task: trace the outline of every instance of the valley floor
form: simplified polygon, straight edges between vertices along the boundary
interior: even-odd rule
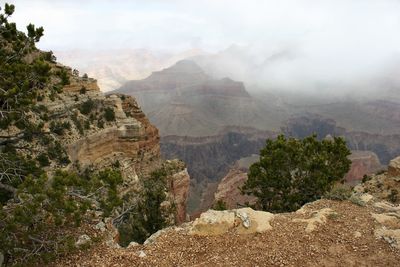
[[[215,236],[202,236],[190,235],[184,231],[171,230],[160,236],[154,243],[145,246],[141,245],[130,248],[113,249],[101,244],[89,250],[72,255],[53,264],[53,266],[399,266],[400,258],[400,250],[382,238],[378,238],[375,234],[377,229],[385,229],[381,221],[372,215],[380,214],[382,218],[388,219],[389,226],[399,230],[400,222],[399,216],[390,217],[393,212],[382,214],[382,209],[375,205],[369,204],[364,207],[345,201],[320,200],[305,206],[301,211],[274,216],[271,222],[272,229],[262,233],[240,235],[236,233],[234,228],[226,234]],[[319,220],[316,214],[324,208],[330,208],[334,212]],[[316,219],[311,226],[315,226],[314,230],[307,232],[305,227],[310,227],[310,218]]]

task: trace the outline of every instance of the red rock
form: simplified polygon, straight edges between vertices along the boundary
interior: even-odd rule
[[[364,175],[370,175],[374,173],[383,168],[376,154],[370,151],[353,151],[349,158],[352,162],[351,167],[349,171],[345,176],[346,183],[355,184],[361,181]]]

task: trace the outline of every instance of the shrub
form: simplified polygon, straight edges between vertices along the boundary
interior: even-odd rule
[[[372,177],[365,174],[364,176],[363,174],[362,183],[364,183],[372,179]]]
[[[58,141],[55,142],[49,145],[48,150],[48,157],[53,160],[58,160],[56,161],[60,164],[69,164],[70,162],[70,161],[67,154],[65,150],[61,145]]]
[[[96,174],[91,173],[87,176],[65,171],[57,170],[51,180],[44,173],[38,177],[27,177],[19,186],[17,191],[19,203],[9,206],[6,211],[0,207],[0,242],[7,261],[11,263],[19,263],[24,266],[29,262],[47,259],[51,259],[55,256],[65,254],[71,250],[74,243],[72,238],[64,234],[66,229],[72,229],[79,226],[86,212],[97,202],[106,203],[100,207],[106,215],[110,214],[116,207],[122,203],[116,194],[116,187],[122,183],[120,171],[107,169]]]
[[[99,120],[97,124],[98,127],[100,128],[104,128],[104,121],[103,120]]]
[[[79,133],[82,135],[84,134],[84,129],[81,122],[78,118],[76,114],[75,113],[72,117],[72,119]]]
[[[106,121],[114,121],[115,119],[115,113],[113,108],[107,107],[106,109],[105,107],[104,115],[104,119],[105,117]]]
[[[388,196],[389,201],[393,202],[391,203],[396,203],[398,200],[398,190],[396,189],[391,189],[391,191],[389,195]]]
[[[325,198],[333,200],[345,200],[349,199],[352,193],[352,190],[350,186],[341,184],[336,184],[331,190],[325,194]]]
[[[227,205],[224,201],[220,199],[221,200],[219,200],[213,205],[213,209],[216,210],[222,211],[223,210],[227,210]]]
[[[132,241],[142,243],[152,234],[165,227],[166,223],[161,206],[161,203],[166,200],[166,173],[163,169],[158,171],[153,172],[149,178],[143,179],[142,184],[143,187],[139,194],[137,205],[133,205],[130,212],[126,214],[122,224],[120,224],[118,228],[120,235],[120,243],[122,246],[126,246]]]
[[[80,88],[80,94],[86,94],[87,90],[85,86],[82,86],[81,90]]]
[[[50,126],[50,131],[57,134],[58,135],[63,135],[65,131],[66,130],[70,130],[71,128],[71,124],[67,121],[63,122],[59,122],[51,121]]]
[[[67,71],[64,69],[63,69],[57,73],[57,74],[61,80],[61,83],[63,86],[71,84],[70,83],[69,76]]]
[[[344,139],[335,137],[334,140],[326,140],[318,141],[315,135],[300,140],[292,138],[286,139],[284,135],[279,135],[276,140],[266,140],[266,146],[260,152],[260,160],[252,165],[249,170],[248,179],[242,189],[242,193],[257,196],[256,208],[273,212],[284,212],[296,210],[306,203],[318,199],[331,189],[335,182],[343,180],[343,175],[349,171],[351,161],[346,157],[351,154],[349,150],[346,146]]]
[[[45,167],[45,166],[49,166],[50,164],[50,162],[47,155],[44,153],[40,154],[37,158],[38,163],[39,161],[40,166]]]
[[[359,196],[353,194],[349,199],[352,203],[362,207],[366,206],[366,203],[364,201],[363,202]]]
[[[95,106],[95,102],[91,99],[90,99],[86,101],[81,104],[79,108],[80,112],[85,115],[89,114],[93,109]]]

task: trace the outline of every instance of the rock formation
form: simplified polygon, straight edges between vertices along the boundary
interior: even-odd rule
[[[345,179],[347,183],[354,185],[358,183],[362,180],[364,175],[370,175],[375,173],[378,171],[384,169],[380,162],[376,154],[370,151],[356,151],[352,150],[349,158],[352,162],[349,172],[345,175]]]
[[[390,161],[388,168],[388,175],[392,176],[393,177],[399,177],[400,175],[400,157],[398,157]]]
[[[161,138],[161,153],[166,158],[178,158],[184,161],[188,166],[188,171],[192,179],[191,184],[191,191],[189,195],[189,212],[193,213],[200,210],[205,210],[209,208],[213,201],[214,197],[214,193],[220,180],[226,175],[237,160],[258,153],[264,144],[267,137],[271,138],[275,136],[274,133],[243,127],[227,127],[220,134],[215,136],[199,137],[168,136]]]
[[[263,130],[278,129],[282,111],[276,110],[272,107],[261,104],[247,92],[242,82],[238,82],[228,78],[214,79],[206,74],[197,64],[189,60],[182,60],[169,68],[153,73],[146,79],[128,82],[115,92],[123,93],[135,96],[142,105],[144,111],[149,115],[150,121],[156,125],[162,136],[172,135],[189,136],[205,136],[218,134],[225,126],[232,126],[251,127]]]
[[[123,186],[119,189],[121,196],[139,189],[139,180],[143,179],[152,172],[162,167],[168,167],[170,175],[167,179],[169,188],[169,199],[173,201],[172,205],[176,207],[175,220],[179,223],[184,222],[186,217],[186,202],[189,185],[189,177],[185,164],[176,160],[172,161],[166,161],[161,158],[158,129],[151,124],[133,97],[118,94],[104,96],[100,91],[95,80],[71,75],[70,82],[54,100],[44,100],[42,104],[48,109],[51,120],[70,124],[70,129],[62,134],[53,134],[51,128],[51,122],[46,123],[47,130],[66,148],[67,154],[71,163],[67,168],[77,168],[84,169],[88,167],[95,170],[109,168],[117,164],[120,169],[124,179]],[[56,68],[71,70],[57,63]],[[111,115],[107,118],[107,110]]]

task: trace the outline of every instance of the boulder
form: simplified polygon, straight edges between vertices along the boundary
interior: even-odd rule
[[[106,231],[106,227],[105,223],[101,221],[102,222],[100,222],[94,226],[94,229],[98,230],[102,232]]]
[[[139,243],[132,241],[132,243],[131,241],[127,247],[128,249],[131,248],[141,245]]]
[[[220,211],[210,210],[204,213],[191,224],[189,231],[190,234],[195,235],[207,236],[210,235],[219,235],[228,232],[229,230],[233,230],[240,234],[247,234],[264,232],[272,228],[269,222],[275,217],[272,213],[260,211],[255,211],[250,208],[243,208],[234,210]]]
[[[388,167],[388,175],[392,177],[399,176],[400,176],[400,156],[396,158],[391,160]]]
[[[76,247],[80,247],[88,244],[91,242],[91,238],[87,235],[85,234],[80,236],[75,244]]]

